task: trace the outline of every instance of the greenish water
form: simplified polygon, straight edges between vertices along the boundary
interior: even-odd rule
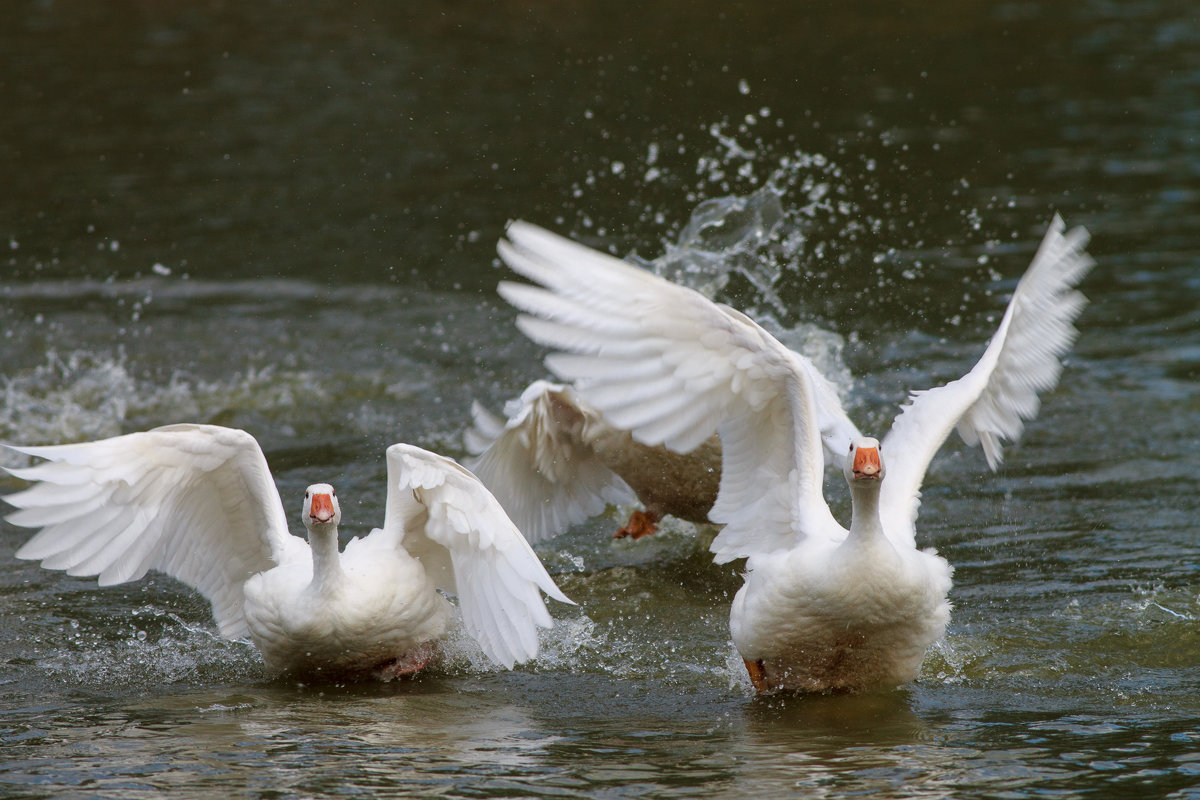
[[[458,456],[472,398],[496,407],[544,371],[493,288],[506,275],[493,256],[506,219],[523,217],[623,255],[683,254],[689,280],[780,324],[835,377],[863,431],[885,429],[903,393],[958,377],[977,357],[1052,212],[1091,229],[1098,265],[1082,287],[1091,300],[1061,383],[996,475],[976,451],[948,443],[927,480],[918,532],[955,565],[954,619],[913,686],[881,696],[756,700],[728,637],[727,612],[739,575],[705,557],[706,534],[677,522],[649,542],[611,542],[615,516],[583,525],[538,550],[579,609],[558,610],[538,661],[510,673],[494,669],[465,641],[453,641],[444,672],[391,686],[300,686],[268,680],[252,647],[218,639],[204,601],[163,576],[107,590],[12,558],[27,533],[0,525],[0,795],[17,797],[308,796],[577,797],[1200,797],[1200,625],[1196,425],[1200,412],[1200,26],[1188,2],[1033,2],[808,4],[794,8],[621,4],[268,5],[0,2],[0,164],[0,440],[26,443],[79,440],[186,420],[244,426],[262,441],[285,498],[320,478],[337,484],[349,537],[383,519],[383,448],[402,439]],[[760,210],[764,241],[726,236],[744,202]],[[708,216],[728,221],[691,237],[688,222]]]

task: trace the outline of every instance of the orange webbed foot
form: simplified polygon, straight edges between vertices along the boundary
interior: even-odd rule
[[[744,663],[746,667],[753,685],[757,693],[762,693],[767,692],[769,688],[765,671],[762,660],[751,661],[744,658]]]
[[[376,678],[384,681],[411,678],[438,660],[440,653],[436,643],[426,643],[418,646],[398,657],[378,666],[375,670]]]
[[[662,517],[656,513],[648,510],[632,512],[627,523],[614,534],[614,538],[623,538],[630,537],[636,540],[655,533],[657,529],[657,523]]]

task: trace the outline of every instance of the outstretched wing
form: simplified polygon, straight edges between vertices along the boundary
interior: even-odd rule
[[[551,627],[552,621],[538,590],[562,602],[571,603],[551,579],[533,550],[492,495],[474,475],[453,460],[407,444],[395,444],[387,449],[388,493],[384,529],[413,556],[420,559],[439,588],[458,595],[461,613],[467,630],[491,660],[508,667],[536,656],[538,650],[537,627]]]
[[[466,440],[477,456],[465,463],[488,489],[531,543],[545,540],[603,511],[608,504],[632,503],[637,498],[627,484],[605,465],[583,434],[595,415],[567,386],[539,380],[534,382],[506,408],[507,420],[496,418],[476,403],[473,409],[474,425]]]
[[[1020,280],[998,328],[978,363],[964,377],[937,388],[914,394],[895,420],[882,445],[888,473],[881,489],[881,509],[894,511],[884,518],[902,521],[908,528],[887,533],[912,538],[919,504],[919,489],[932,458],[955,426],[967,445],[981,443],[989,465],[994,471],[1002,459],[1001,439],[1015,439],[1039,410],[1039,393],[1054,388],[1061,372],[1060,358],[1071,346],[1077,334],[1074,323],[1087,300],[1074,288],[1095,263],[1085,250],[1089,234],[1080,226],[1064,234],[1065,224],[1056,214],[1026,274]]]
[[[7,447],[47,461],[28,468],[7,468],[9,474],[38,484],[3,499],[18,509],[6,518],[15,525],[43,529],[17,551],[18,558],[41,561],[42,566],[78,576],[98,575],[101,586],[140,579],[149,569],[159,570],[193,587],[210,600],[221,635],[233,638],[249,635],[243,615],[243,584],[248,578],[306,550],[302,540],[289,534],[280,498],[258,443],[245,431],[207,425],[174,425],[93,442],[39,447]]]
[[[594,251],[527,223],[513,222],[497,250],[512,269],[546,288],[506,282],[499,286],[500,295],[525,313],[517,324],[533,340],[560,351],[547,357],[547,365],[576,389],[610,424],[629,431],[641,442],[688,453],[716,432],[722,440],[722,472],[719,494],[709,519],[726,526],[711,545],[718,562],[790,548],[805,536],[843,536],[822,497],[822,432],[851,439],[853,427],[837,402],[835,391],[808,360],[790,351],[745,315],[612,257]]]

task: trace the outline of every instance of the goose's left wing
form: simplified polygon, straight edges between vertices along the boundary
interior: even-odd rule
[[[1001,439],[1015,439],[1039,410],[1039,394],[1056,386],[1062,369],[1060,358],[1069,349],[1077,334],[1074,323],[1087,300],[1075,287],[1095,263],[1085,250],[1089,235],[1081,226],[1066,232],[1062,218],[1055,216],[1028,270],[1019,282],[998,328],[978,363],[963,377],[938,388],[915,393],[894,422],[882,445],[889,475],[881,487],[881,508],[895,511],[894,518],[908,521],[907,535],[911,538],[919,504],[919,489],[932,458],[955,426],[968,445],[981,444],[990,467],[995,470],[1002,459]]]
[[[538,589],[558,601],[571,603],[548,574],[535,553],[496,500],[477,478],[455,461],[408,444],[395,444],[387,449],[388,493],[384,527],[410,554],[420,559],[438,587],[457,595],[465,627],[491,660],[508,667],[536,656],[538,649],[537,627],[549,627],[553,624]]]

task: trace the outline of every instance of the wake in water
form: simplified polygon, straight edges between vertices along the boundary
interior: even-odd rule
[[[698,683],[714,688],[750,695],[752,691],[745,669],[731,642],[722,650],[714,651],[666,633],[649,635],[639,621],[647,625],[652,621],[637,615],[598,621],[579,611],[575,616],[556,619],[554,627],[539,634],[539,657],[518,670],[540,673],[590,674],[631,681],[649,679],[666,686],[693,687]],[[439,669],[448,674],[471,674],[500,673],[500,669],[485,660],[460,627],[442,642],[443,661]],[[725,626],[725,611],[715,611],[709,623],[714,626]]]

